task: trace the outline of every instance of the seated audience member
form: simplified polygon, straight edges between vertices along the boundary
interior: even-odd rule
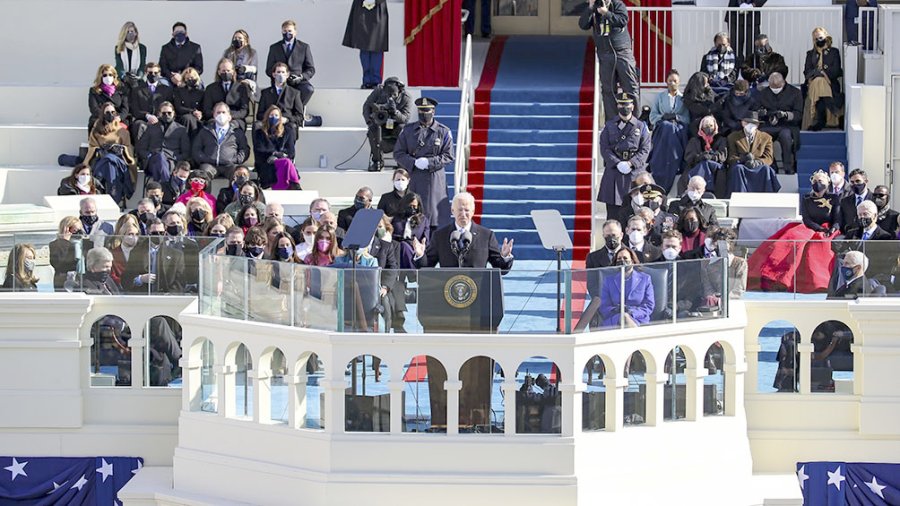
[[[199,75],[203,73],[203,59],[201,46],[189,39],[186,25],[182,22],[176,22],[172,28],[172,38],[168,43],[162,46],[159,61],[163,77],[169,81],[173,86],[180,86],[184,78],[182,72],[189,67],[195,69]]]
[[[134,216],[126,214],[122,217],[130,217],[130,219],[120,219],[117,224],[114,236],[108,245],[113,256],[113,260],[110,275],[117,285],[121,287],[123,282],[122,277],[126,266],[132,252],[136,246],[139,240],[141,235],[138,223]]]
[[[320,222],[323,214],[330,211],[330,204],[327,199],[323,198],[317,198],[310,202],[309,209],[309,214],[316,222]]]
[[[308,254],[314,249],[315,243],[315,235],[319,227],[318,222],[311,217],[308,217],[297,229],[296,234],[300,239],[295,241],[296,247],[296,254],[301,261],[305,259]]]
[[[295,155],[296,135],[296,128],[287,124],[280,108],[274,105],[270,105],[263,114],[265,120],[253,133],[253,146],[255,162],[255,168],[260,186],[265,189],[269,189],[279,180],[277,177],[276,162],[281,159],[293,160]]]
[[[661,243],[662,234],[669,230],[675,229],[677,225],[677,216],[667,211],[663,210],[662,204],[665,197],[656,185],[648,185],[642,190],[645,202],[645,206],[640,209],[637,214],[643,218],[648,225],[650,242],[655,246],[659,246]]]
[[[120,81],[125,81],[127,75],[130,80],[137,80],[143,77],[147,56],[147,47],[139,41],[139,32],[134,22],[128,21],[123,24],[120,30],[117,43],[115,47],[115,67]]]
[[[713,294],[711,287],[702,283],[701,266],[702,262],[696,259],[701,257],[697,251],[683,251],[684,236],[677,230],[671,230],[663,234],[662,243],[663,257],[664,261],[672,263],[668,266],[667,282],[670,293],[674,288],[676,300],[673,307],[671,298],[667,298],[664,314],[667,319],[671,318],[676,312],[679,318],[685,318],[701,310],[704,306],[708,307],[713,300],[708,300],[708,296]]]
[[[189,200],[195,198],[203,198],[209,205],[210,210],[215,209],[215,198],[209,193],[206,190],[211,188],[211,183],[206,174],[200,170],[195,170],[190,173],[188,184],[189,188],[176,199],[176,203],[181,203],[186,205]],[[212,211],[212,218],[216,214]]]
[[[871,292],[870,285],[868,284],[865,276],[869,265],[869,260],[867,256],[859,251],[848,251],[844,256],[838,273],[834,278],[829,288],[828,299],[839,299],[843,298],[854,299],[860,295]]]
[[[229,107],[224,103],[220,102],[213,107],[215,120],[201,128],[193,142],[192,151],[193,161],[212,179],[218,175],[231,179],[234,169],[245,162],[249,154],[249,148],[244,131],[236,123],[232,122]]]
[[[157,216],[161,216],[168,210],[170,206],[164,205],[163,200],[164,196],[163,187],[160,182],[152,181],[148,181],[145,186],[145,198],[150,199],[152,203]]]
[[[737,61],[735,53],[731,46],[728,34],[724,32],[718,32],[714,39],[714,46],[704,57],[701,63],[700,71],[706,73],[709,77],[711,87],[715,90],[717,94],[724,94],[731,88],[737,79],[738,75]]]
[[[162,188],[162,206],[169,208],[174,205],[179,197],[189,189],[188,179],[191,173],[190,162],[186,161],[182,161],[175,164],[174,170],[168,181],[163,181],[159,182]]]
[[[283,205],[277,202],[270,202],[265,205],[264,211],[264,215],[265,219],[273,218],[278,220],[282,222],[284,221],[284,209]]]
[[[631,185],[627,193],[623,199],[623,203],[618,216],[607,216],[608,219],[616,219],[621,223],[626,223],[628,219],[636,213],[645,203],[642,192],[642,188],[646,185],[651,185],[658,187],[655,183],[654,176],[649,172],[645,170],[633,171]]]
[[[839,203],[845,196],[853,195],[853,191],[850,184],[846,184],[845,173],[845,169],[843,163],[839,161],[834,161],[829,166],[829,174],[830,182],[828,190],[829,194],[835,195]]]
[[[642,264],[650,263],[658,261],[661,257],[661,250],[650,242],[648,226],[642,217],[635,215],[630,218],[627,223],[627,245],[636,255]]]
[[[597,200],[606,204],[607,217],[614,218],[620,215],[626,195],[631,187],[631,183],[634,177],[632,173],[636,170],[645,170],[651,149],[651,137],[647,126],[634,115],[634,98],[626,93],[617,95],[618,115],[613,120],[607,121],[600,137],[600,151],[605,167],[601,181]]]
[[[847,235],[850,229],[857,227],[857,207],[864,201],[874,201],[873,193],[867,188],[868,178],[865,171],[857,168],[850,172],[849,179],[850,194],[840,200],[840,229],[843,234]]]
[[[231,216],[226,213],[218,215],[208,223],[206,228],[202,234],[207,237],[225,238],[228,230],[235,226],[234,221]]]
[[[732,88],[725,96],[722,106],[722,125],[723,135],[727,135],[735,131],[740,131],[742,127],[741,121],[748,116],[751,111],[757,111],[759,106],[754,96],[750,93],[747,81],[741,80],[736,82]]]
[[[732,228],[718,228],[712,236],[713,243],[717,249],[720,242],[724,242],[727,249],[727,272],[729,296],[734,299],[741,297],[747,288],[748,265],[747,260],[733,253],[737,235]],[[712,259],[701,272],[703,282],[708,286],[705,290],[709,293],[713,293],[716,297],[720,297],[723,292],[721,268],[716,265],[717,259]]]
[[[270,189],[278,191],[291,190],[302,190],[299,174],[292,160],[288,158],[279,158],[274,161],[276,179]]]
[[[258,60],[257,51],[251,47],[249,34],[244,29],[239,29],[232,34],[231,45],[223,51],[223,57],[231,61],[236,72],[236,79],[238,83],[245,84],[250,87],[252,93],[256,94],[257,86],[256,81],[258,69]]]
[[[105,237],[114,233],[114,227],[110,223],[100,220],[98,214],[96,200],[91,197],[85,197],[79,201],[79,208],[80,212],[79,217],[84,235],[89,236],[100,244]]]
[[[154,203],[150,198],[144,198],[139,201],[136,209],[130,212],[137,220],[140,235],[147,235],[146,224],[152,217],[160,217],[165,213],[160,213]]]
[[[2,287],[5,290],[21,292],[30,291],[37,291],[37,284],[40,279],[35,276],[36,260],[36,253],[34,248],[31,244],[19,243],[14,246],[8,257],[5,278]]]
[[[241,208],[236,215],[235,220],[235,224],[242,229],[245,235],[250,228],[258,225],[261,222],[260,219],[261,214],[257,207],[251,204],[241,207]]]
[[[300,97],[300,92],[287,84],[290,73],[285,63],[276,63],[271,75],[273,83],[271,87],[262,90],[258,105],[256,119],[259,124],[257,128],[266,124],[269,120],[268,112],[273,105],[280,110],[285,128],[291,130],[296,134],[296,130],[303,122],[303,104]]]
[[[209,224],[213,218],[213,211],[206,199],[195,197],[187,201],[186,205],[188,213],[187,236],[192,237],[199,236],[203,236]]]
[[[666,79],[667,90],[659,93],[651,107],[650,116],[650,122],[652,126],[652,149],[649,161],[649,169],[657,182],[667,194],[671,189],[677,176],[681,171],[685,147],[687,143],[690,114],[683,101],[683,96],[679,89],[680,77],[677,70],[671,69]]]
[[[314,246],[309,254],[304,258],[303,262],[308,265],[321,266],[319,267],[332,265],[337,257],[343,254],[343,251],[339,249],[334,232],[329,227],[322,227],[317,230],[314,240]]]
[[[687,84],[683,96],[684,104],[689,110],[691,119],[690,130],[690,135],[696,135],[701,119],[707,116],[715,116],[720,114],[721,105],[710,85],[710,80],[708,75],[703,72],[697,72],[692,75]]]
[[[160,66],[154,62],[149,62],[146,67],[146,80],[137,81],[129,90],[129,113],[132,119],[131,124],[132,141],[136,144],[143,134],[147,126],[155,124],[159,121],[158,113],[160,106],[163,102],[171,102],[174,96],[172,88],[161,82]]]
[[[361,248],[355,252],[355,260],[354,258],[354,251],[348,249],[344,250],[342,254],[334,258],[332,265],[336,267],[347,267],[352,266],[354,261],[358,267],[366,267],[373,268],[378,267],[377,259],[375,258],[369,253],[368,248]]]
[[[233,173],[230,184],[226,185],[219,190],[216,201],[216,211],[217,215],[223,213],[228,205],[238,201],[239,190],[242,185],[250,180],[250,170],[245,166],[238,166]]]
[[[238,199],[225,207],[225,212],[237,220],[238,213],[246,206],[253,206],[257,212],[256,214],[257,218],[262,218],[265,214],[265,204],[261,197],[262,193],[256,183],[250,181],[246,181],[241,185],[237,195]]]
[[[103,105],[107,103],[112,103],[115,110],[119,112],[123,120],[128,117],[129,111],[128,91],[118,77],[116,69],[112,65],[104,64],[98,68],[95,80],[89,91],[88,103],[90,115],[88,125],[89,130],[93,128],[96,121],[104,115]]]
[[[121,290],[119,286],[110,275],[113,263],[113,255],[107,248],[98,246],[91,249],[86,255],[86,271],[82,279],[82,289],[86,294],[97,295],[119,295]]]
[[[634,327],[648,323],[655,307],[655,299],[651,277],[647,274],[633,268],[640,263],[636,254],[628,248],[620,248],[614,256],[615,265],[624,268],[624,285],[621,274],[613,273],[604,277],[601,298],[600,312],[603,327],[613,326]],[[621,304],[623,291],[624,293],[624,308]]]
[[[277,63],[283,63],[287,65],[290,74],[286,83],[300,92],[300,99],[304,109],[314,92],[314,87],[310,81],[315,74],[315,68],[311,50],[309,45],[297,39],[297,24],[292,20],[287,20],[282,23],[282,40],[272,44],[269,49],[266,66],[266,75],[272,75]]]
[[[139,243],[131,253],[123,274],[123,289],[129,293],[166,293],[179,295],[184,293],[185,260],[183,252],[164,241],[166,233],[166,226],[159,219],[152,219],[148,225],[148,237]]]
[[[268,240],[269,248],[267,254],[267,258],[281,262],[292,263],[302,263],[296,252],[296,246],[290,235],[284,232],[280,232],[275,235],[272,240]]]
[[[688,142],[685,151],[685,165],[688,171],[679,179],[678,190],[682,194],[687,188],[689,180],[694,177],[702,177],[706,183],[706,187],[713,188],[716,194],[724,195],[725,189],[727,183],[724,169],[728,154],[727,145],[727,138],[719,133],[718,125],[714,117],[710,115],[701,119],[696,137],[692,137]]]
[[[813,48],[807,51],[804,70],[805,84],[807,90],[802,123],[802,129],[817,131],[827,127],[839,127],[843,106],[843,97],[839,80],[842,75],[841,58],[839,49],[832,47],[832,38],[824,28],[818,27],[812,31]]]
[[[615,264],[615,254],[621,249],[624,235],[620,223],[615,220],[606,220],[602,227],[602,231],[604,242],[604,246],[599,249],[588,254],[585,261],[585,269],[593,269],[611,266]],[[591,293],[600,293],[598,291]]]
[[[725,198],[729,198],[733,192],[777,192],[781,189],[781,185],[773,168],[773,143],[770,135],[758,130],[759,123],[758,114],[754,111],[742,120],[742,130],[734,132],[728,136],[729,167],[728,172],[728,187]]]
[[[767,81],[772,73],[778,73],[784,78],[786,78],[789,70],[782,55],[774,51],[770,45],[766,33],[757,35],[754,43],[753,54],[743,60],[740,70],[741,76],[747,81],[753,85]]]
[[[109,194],[118,202],[123,198],[130,198],[136,178],[136,161],[133,155],[130,137],[112,103],[106,103],[101,107],[102,115],[94,124],[88,137],[88,150],[82,163],[92,166],[94,172],[103,183]]]
[[[663,232],[661,246],[663,261],[674,262],[683,259],[682,250],[683,236],[677,229],[674,229]]]
[[[232,123],[241,131],[246,131],[246,119],[249,112],[250,102],[255,99],[249,85],[235,82],[235,73],[233,64],[230,60],[223,58],[218,63],[215,81],[205,88],[202,108],[204,121],[212,121],[215,117],[214,107],[218,104],[225,103],[229,109]]]
[[[848,228],[845,234],[845,239],[866,241],[873,240],[891,240],[896,238],[892,235],[877,225],[877,215],[878,211],[875,203],[869,200],[863,200],[857,207],[857,218],[853,228]]]
[[[706,237],[705,233],[707,225],[703,218],[701,213],[695,208],[691,207],[686,207],[680,212],[677,230],[682,234],[682,241],[681,250],[685,258],[699,258],[702,254],[702,249],[704,245]]]
[[[244,241],[245,235],[243,229],[235,225],[226,232],[225,250],[225,254],[229,256],[236,256],[240,257],[244,256]]]
[[[706,182],[701,176],[694,176],[689,180],[686,192],[679,200],[672,203],[669,209],[672,214],[681,215],[687,208],[693,208],[700,216],[703,222],[708,226],[718,226],[718,221],[714,207],[707,203],[703,198],[707,193]]]
[[[769,76],[769,86],[759,92],[758,97],[760,108],[759,115],[765,120],[765,124],[761,125],[760,130],[769,134],[780,143],[782,153],[782,163],[780,167],[788,174],[796,173],[795,160],[795,154],[799,140],[799,129],[802,116],[802,94],[799,88],[787,84],[780,73],[775,72]]]
[[[91,167],[82,162],[74,167],[70,175],[60,181],[59,187],[57,191],[57,195],[93,195],[105,193],[102,182],[92,176],[92,172]]]
[[[245,232],[244,245],[244,256],[251,259],[260,260],[264,259],[267,247],[267,238],[262,228],[258,226],[252,226]]]
[[[156,181],[167,181],[170,177],[176,163],[180,161],[188,160],[191,155],[191,146],[189,134],[185,127],[174,121],[174,108],[170,102],[164,102],[159,105],[156,121],[146,125],[145,130],[137,142],[136,152],[140,165],[144,170],[146,176]]]
[[[898,217],[900,217],[900,213],[892,209],[888,206],[890,201],[890,191],[888,187],[884,185],[877,185],[873,191],[873,201],[876,205],[878,212],[876,221],[879,227],[890,233],[893,237],[897,237],[898,225]]]
[[[170,210],[162,218],[166,233],[166,244],[172,248],[182,252],[184,263],[184,288],[186,293],[196,293],[199,278],[200,246],[196,240],[185,235],[187,228],[187,216],[175,210]]]
[[[270,247],[274,242],[275,236],[282,233],[286,233],[286,229],[284,223],[280,219],[274,218],[265,218],[262,224],[263,230],[267,237],[267,243]]]
[[[184,126],[187,130],[192,141],[201,127],[203,115],[202,111],[204,94],[201,84],[199,73],[193,67],[189,67],[182,72],[183,78],[183,86],[174,88],[173,97],[173,104],[175,109],[177,121]]]
[[[373,191],[368,187],[361,187],[356,193],[353,205],[338,212],[337,226],[345,230],[348,230],[355,214],[362,209],[367,209],[371,208],[371,204],[373,197]]]
[[[50,242],[48,246],[50,259],[50,264],[54,270],[54,289],[63,290],[69,272],[76,272],[83,259],[84,252],[92,247],[90,240],[84,241],[84,232],[81,220],[74,216],[67,216],[60,221],[57,238]]]
[[[791,223],[784,226],[756,249],[749,259],[752,288],[767,291],[796,291],[802,293],[824,292],[827,288],[835,257],[830,242],[836,235],[839,210],[837,199],[827,191],[828,177],[823,171],[816,171],[810,179],[813,190],[802,198],[800,209],[803,223]]]

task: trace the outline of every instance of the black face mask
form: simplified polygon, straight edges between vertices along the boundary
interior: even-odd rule
[[[866,183],[853,183],[852,185],[851,183],[851,188],[856,195],[860,195],[860,196],[864,194],[866,190]]]
[[[85,273],[85,277],[90,280],[99,283],[105,283],[109,277],[109,271],[101,271],[99,272],[89,272]]]
[[[220,74],[219,75],[219,76],[222,82],[230,83],[233,79],[233,74],[230,72],[224,72]]]
[[[618,107],[617,110],[620,117],[626,118],[630,116],[633,112],[633,107],[629,106],[624,106],[626,107]]]
[[[858,221],[862,227],[863,228],[867,228],[873,223],[873,219],[869,217],[865,217],[863,218],[858,218]]]
[[[167,126],[173,122],[174,116],[172,113],[162,113],[164,114],[160,114],[158,118],[161,123],[165,126]]]
[[[242,206],[251,205],[249,204],[253,203],[254,199],[252,195],[245,194],[241,194],[240,196],[239,194],[239,202],[240,202]]]
[[[424,112],[426,111],[421,111],[418,113],[419,121],[424,124],[430,124],[434,119],[434,112],[432,111]]]
[[[146,76],[147,78],[147,82],[151,84],[155,84],[159,79],[159,75],[154,73],[152,74],[148,73]]]
[[[160,207],[159,206],[161,203],[161,197],[157,196],[158,195],[154,195],[149,197],[150,199],[156,207]]]
[[[166,227],[166,233],[170,236],[177,236],[181,234],[182,230],[182,226],[179,224],[173,224],[175,225],[170,225]]]
[[[660,208],[660,202],[659,202],[655,200],[650,200],[645,203],[645,206],[655,212],[656,210]]]
[[[827,40],[823,38],[821,39],[817,39],[816,44],[817,47],[821,48],[826,46],[827,42]]]
[[[96,223],[98,221],[98,217],[95,215],[88,216],[86,215],[81,215],[80,220],[85,226],[89,227]]]
[[[684,227],[685,231],[688,235],[692,235],[699,231],[699,222],[694,220],[685,222]]]
[[[164,233],[159,231],[149,232],[149,239],[150,243],[154,246],[159,246],[162,242]]]
[[[185,84],[190,88],[195,88],[199,87],[199,83],[198,81],[193,79],[185,80]]]
[[[202,209],[196,209],[191,212],[191,218],[193,222],[197,223],[201,223],[205,220],[206,216],[206,211]]]
[[[144,212],[146,213],[141,213],[138,217],[140,222],[146,225],[149,220],[153,217],[154,217],[154,214],[149,212]]]
[[[240,176],[235,179],[235,186],[239,188],[241,186],[248,181],[247,177],[241,176]]]
[[[354,201],[354,205],[356,209],[363,209],[366,207],[367,203],[366,198],[356,197]]]
[[[769,53],[770,52],[770,48],[768,44],[765,45],[756,47],[756,53],[760,55],[764,55]]]
[[[114,121],[116,116],[115,113],[111,112],[105,112],[103,116],[104,120],[108,123],[112,122]]]
[[[718,54],[725,54],[727,51],[727,46],[726,46],[723,44],[716,46]]]
[[[820,181],[817,181],[812,183],[812,188],[814,192],[819,193],[825,190],[826,188],[828,186]]]
[[[263,247],[259,246],[254,246],[246,248],[247,256],[252,257],[258,257],[263,253],[264,249]]]
[[[605,244],[608,250],[615,250],[619,248],[621,244],[621,240],[615,236],[605,236]]]
[[[227,244],[226,247],[226,255],[231,256],[239,256],[240,251],[240,245],[238,244]]]
[[[241,48],[243,44],[241,40],[237,39],[233,39],[232,42],[232,47],[235,49],[239,49]]]

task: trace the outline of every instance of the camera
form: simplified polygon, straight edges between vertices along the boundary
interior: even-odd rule
[[[374,109],[370,116],[372,120],[376,125],[383,126],[393,117],[396,112],[396,104],[393,98],[389,98],[387,102],[383,103],[377,103],[373,104]]]

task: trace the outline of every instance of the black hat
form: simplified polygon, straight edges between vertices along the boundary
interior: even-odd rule
[[[645,199],[650,199],[659,197],[663,197],[666,195],[666,191],[660,186],[655,184],[645,184],[640,186],[640,192]]]
[[[759,125],[760,123],[759,117],[757,111],[749,111],[746,117],[742,118],[742,121],[744,121],[752,123]]]
[[[619,104],[633,104],[634,100],[633,96],[625,92],[616,95],[616,102]]]
[[[418,109],[433,109],[438,105],[438,101],[432,98],[426,97],[422,97],[416,100],[415,99],[415,104]]]

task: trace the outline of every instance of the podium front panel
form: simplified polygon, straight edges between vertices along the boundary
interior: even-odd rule
[[[442,332],[451,333],[496,333],[504,314],[502,281],[500,269],[482,269],[478,270],[445,268],[443,269],[421,269],[418,274],[418,318],[425,332],[432,333]]]

